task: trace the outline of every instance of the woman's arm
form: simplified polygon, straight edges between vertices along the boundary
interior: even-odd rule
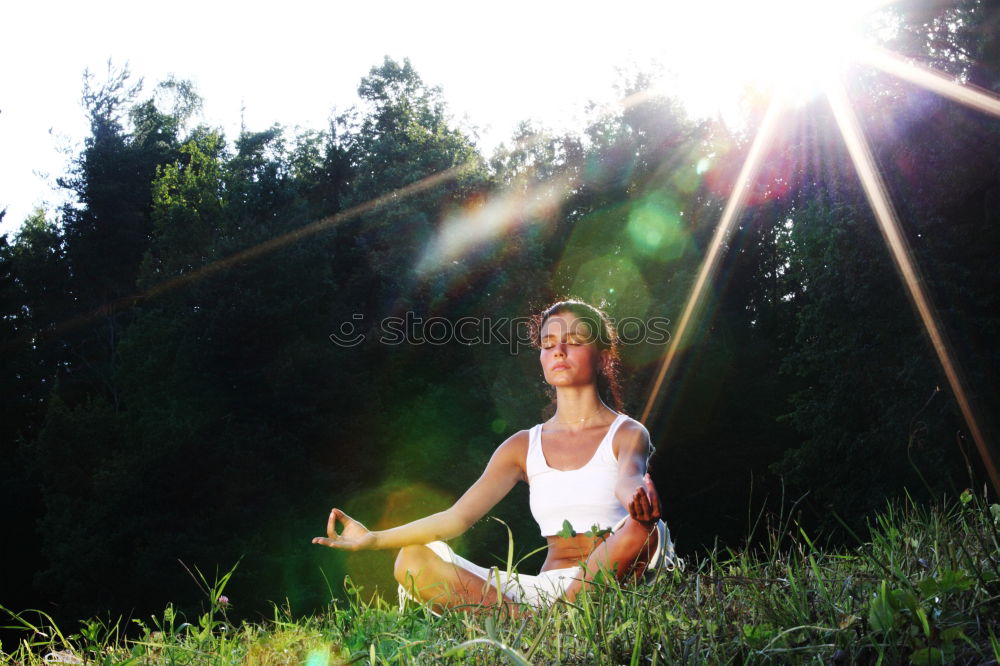
[[[650,523],[658,521],[661,516],[658,495],[646,470],[646,463],[651,447],[648,432],[643,425],[633,420],[627,420],[616,432],[613,445],[617,450],[619,469],[615,490],[616,497],[629,511],[630,516],[639,522]]]
[[[409,545],[422,544],[437,540],[445,540],[462,534],[499,502],[518,481],[525,478],[524,468],[528,439],[528,431],[522,431],[509,438],[497,448],[479,479],[447,510],[387,530],[371,531],[336,508],[331,511],[327,527],[327,536],[314,538],[313,543],[346,550],[394,549]],[[341,533],[337,532],[337,522],[343,525]]]

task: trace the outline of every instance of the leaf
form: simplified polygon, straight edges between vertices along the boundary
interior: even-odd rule
[[[921,607],[916,607],[915,615],[919,621],[922,629],[926,638],[930,639],[931,635],[931,631],[928,618],[925,610]]]
[[[873,603],[869,611],[869,623],[873,631],[880,633],[887,633],[894,627],[894,614],[887,604],[883,603]]]
[[[973,498],[973,492],[969,489],[965,489],[961,494],[959,499],[962,504],[968,504]]]
[[[926,578],[917,582],[917,586],[925,599],[930,599],[940,594],[940,588],[936,579],[932,578]]]
[[[940,649],[933,647],[929,647],[914,651],[910,658],[912,663],[918,666],[942,666],[945,664],[944,655]]]
[[[562,529],[555,535],[565,538],[574,538],[577,534],[568,520],[564,520],[563,522]]]
[[[886,633],[893,629],[895,622],[895,614],[890,602],[886,583],[883,581],[881,585],[880,591],[873,600],[869,610],[869,623],[873,631],[880,633]]]
[[[948,645],[956,640],[970,641],[964,633],[961,627],[956,626],[954,627],[950,627],[940,632],[940,639],[943,645]]]
[[[586,536],[594,538],[603,538],[611,534],[612,530],[609,528],[600,528],[600,525],[594,524],[591,529],[586,532]]]
[[[967,590],[973,586],[975,582],[974,578],[961,571],[949,570],[943,570],[937,578],[938,588],[942,594]]]
[[[894,589],[891,594],[891,601],[894,608],[899,609],[904,609],[908,610],[912,613],[916,613],[918,606],[918,601],[916,597],[911,591],[902,589]]]
[[[775,633],[774,628],[767,624],[757,625],[745,624],[743,627],[743,637],[752,647],[757,648],[763,647],[766,643]]]
[[[499,640],[498,639],[496,629],[495,622],[492,616],[488,616],[485,620],[484,627],[486,633],[489,638],[495,641]]]

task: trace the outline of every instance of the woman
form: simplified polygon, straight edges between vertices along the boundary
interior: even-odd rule
[[[549,306],[537,320],[540,361],[546,382],[554,388],[556,409],[550,420],[512,435],[497,448],[482,475],[448,510],[391,529],[373,532],[334,507],[329,516],[326,537],[314,538],[313,543],[346,550],[399,549],[394,575],[407,594],[438,609],[470,605],[502,605],[515,612],[522,605],[540,606],[561,597],[571,601],[601,570],[613,572],[619,580],[642,573],[664,535],[658,497],[645,467],[651,448],[647,430],[639,423],[606,405],[606,400],[621,408],[616,372],[618,357],[614,329],[601,310],[571,299]],[[443,541],[460,535],[488,513],[520,480],[530,484],[530,508],[549,547],[539,576],[513,575],[480,567],[456,555]]]

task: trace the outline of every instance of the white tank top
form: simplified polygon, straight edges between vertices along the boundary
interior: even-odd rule
[[[567,471],[552,469],[546,462],[541,446],[542,424],[535,425],[529,432],[529,447],[526,460],[526,470],[529,487],[529,503],[532,514],[539,525],[542,536],[553,536],[562,529],[564,520],[568,520],[576,533],[588,532],[595,524],[603,529],[612,527],[628,513],[614,493],[618,475],[618,461],[614,453],[612,443],[616,430],[629,417],[620,413],[610,426],[591,459],[581,468]]]

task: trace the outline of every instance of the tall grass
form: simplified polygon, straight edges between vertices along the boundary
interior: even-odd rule
[[[186,621],[169,607],[149,624],[137,623],[138,638],[125,638],[119,623],[86,620],[72,636],[61,632],[38,613],[10,614],[25,636],[17,646],[0,646],[0,658],[17,664],[66,663],[121,664],[304,664],[311,666],[348,663],[393,664],[425,663],[578,664],[986,664],[1000,662],[1000,507],[964,492],[960,500],[929,508],[907,504],[892,507],[872,520],[866,542],[852,549],[831,552],[815,545],[809,535],[790,522],[778,520],[766,528],[763,547],[717,550],[689,559],[685,571],[660,572],[650,586],[599,585],[572,604],[562,603],[516,619],[491,611],[434,615],[416,605],[401,611],[380,600],[371,600],[346,580],[347,600],[335,602],[322,614],[297,619],[275,607],[273,618],[266,623],[230,623],[220,599],[228,576],[204,588],[210,602],[203,615]]]

